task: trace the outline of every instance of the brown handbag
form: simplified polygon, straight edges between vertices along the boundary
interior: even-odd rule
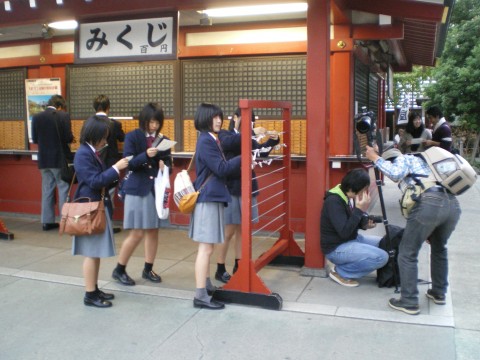
[[[61,215],[61,219],[59,229],[59,234],[61,235],[65,233],[74,236],[80,236],[96,234],[100,234],[104,232],[106,227],[106,216],[104,206],[104,200],[105,188],[102,189],[101,201],[91,201],[90,198],[79,198],[69,203],[71,189],[75,176],[74,174],[70,187],[67,199],[62,208]]]

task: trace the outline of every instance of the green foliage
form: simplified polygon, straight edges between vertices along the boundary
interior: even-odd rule
[[[457,0],[454,6],[454,10],[452,16],[450,20],[450,25],[454,26],[460,24],[464,21],[468,21],[472,19],[480,14],[480,0]]]
[[[480,45],[478,41],[480,34],[480,0],[462,0],[457,2],[452,19],[452,23],[449,30],[443,54],[432,74],[435,82],[425,89],[426,96],[430,98],[427,105],[437,104],[442,107],[444,114],[457,117],[464,128],[476,131],[480,130]]]
[[[432,77],[433,68],[429,67],[419,66],[413,66],[412,72],[406,73],[394,73],[394,98],[393,100],[394,104],[401,105],[406,97],[410,96],[414,98],[422,97],[425,89],[425,84],[429,83]]]

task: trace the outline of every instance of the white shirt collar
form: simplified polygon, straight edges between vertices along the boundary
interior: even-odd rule
[[[442,124],[446,122],[446,120],[443,116],[437,123],[434,127],[433,131],[436,131]]]

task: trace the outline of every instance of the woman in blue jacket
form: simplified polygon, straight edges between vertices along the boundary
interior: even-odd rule
[[[160,133],[164,120],[164,114],[162,108],[157,103],[149,103],[144,106],[139,116],[139,128],[127,134],[124,143],[124,157],[131,157],[128,168],[131,172],[128,178],[123,185],[125,195],[123,229],[130,229],[130,233],[124,241],[121,248],[116,268],[113,270],[112,277],[124,285],[135,285],[135,281],[126,273],[126,267],[129,259],[141,240],[145,238],[145,261],[142,278],[155,283],[161,282],[161,277],[153,271],[153,264],[156,256],[158,244],[158,230],[160,226],[160,220],[156,211],[154,189],[154,183],[159,171],[163,171],[164,166],[172,167],[171,150],[159,151],[156,147],[165,137]]]
[[[119,171],[125,169],[128,165],[128,159],[119,159],[112,167],[107,168],[96,153],[106,145],[109,128],[109,119],[93,116],[86,121],[82,128],[80,139],[81,144],[74,158],[74,165],[78,181],[78,185],[75,195],[75,199],[82,198],[90,198],[92,202],[101,200],[103,194],[107,194],[103,198],[105,204],[106,228],[103,234],[79,236],[73,236],[72,255],[84,255],[83,272],[85,283],[84,305],[102,308],[113,306],[110,300],[114,298],[113,294],[104,293],[97,287],[100,262],[100,258],[115,256],[115,250],[114,239],[110,216],[112,209],[111,201],[108,197],[108,193],[105,189],[119,178]]]
[[[193,302],[194,307],[213,309],[220,309],[225,308],[223,304],[212,299],[209,294],[214,288],[210,280],[209,271],[210,259],[214,249],[214,244],[220,244],[224,242],[224,206],[231,201],[231,197],[226,186],[226,179],[228,175],[240,174],[240,155],[229,160],[225,159],[216,135],[220,131],[223,121],[223,112],[217,105],[202,103],[198,108],[195,114],[194,121],[195,127],[200,133],[197,141],[195,157],[196,175],[194,186],[196,190],[202,188],[190,221],[189,236],[193,241],[198,242],[198,250],[195,265],[195,272],[196,290]]]

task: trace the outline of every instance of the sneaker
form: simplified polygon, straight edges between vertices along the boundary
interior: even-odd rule
[[[348,279],[341,277],[336,271],[334,267],[330,272],[329,275],[330,278],[337,283],[343,286],[350,287],[355,287],[359,286],[359,282],[358,282],[354,280]]]
[[[224,283],[226,283],[230,280],[231,276],[228,272],[223,272],[225,273],[221,274],[218,272],[216,272],[215,275],[215,279]]]
[[[401,299],[399,299],[391,298],[388,303],[391,308],[401,311],[407,314],[414,315],[420,314],[420,310],[418,305],[406,305],[402,303]]]
[[[426,295],[428,298],[432,299],[435,304],[440,305],[445,305],[446,303],[446,298],[444,294],[440,295],[436,293],[433,292],[432,289],[428,289]]]

